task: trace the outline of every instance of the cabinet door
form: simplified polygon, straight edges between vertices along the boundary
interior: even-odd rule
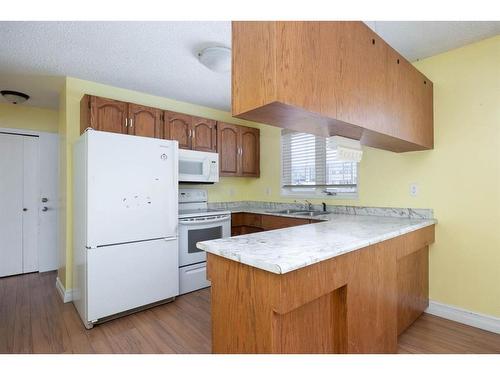
[[[240,149],[240,131],[238,126],[230,124],[219,122],[217,129],[217,149],[219,153],[220,176],[238,176],[241,170],[240,165],[239,151]]]
[[[271,230],[284,228],[296,226],[301,225],[310,224],[309,219],[284,217],[269,215],[262,215],[262,226],[264,230]]]
[[[217,136],[216,127],[216,121],[212,120],[208,120],[203,118],[193,117],[192,122],[192,141],[191,148],[194,150],[210,152],[216,152],[217,150],[216,140]]]
[[[90,110],[91,114],[90,121],[90,125],[93,129],[103,131],[126,134],[127,132],[126,124],[128,103],[105,98],[92,96],[90,99]]]
[[[164,131],[163,134],[163,139],[177,140],[179,144],[179,148],[186,149],[191,149],[191,127],[192,117],[184,114],[167,111],[165,113]]]
[[[160,136],[160,128],[161,110],[145,106],[134,104],[129,104],[128,109],[128,134],[140,136],[159,138]]]
[[[240,146],[241,172],[241,176],[254,177],[259,177],[260,173],[260,129],[244,127],[240,127],[240,139],[241,137]]]

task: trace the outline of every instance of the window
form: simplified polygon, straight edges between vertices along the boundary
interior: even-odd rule
[[[286,195],[306,196],[320,196],[357,197],[357,163],[338,161],[336,157],[336,150],[329,147],[329,139],[305,133],[292,132],[288,130],[282,130],[282,193]]]

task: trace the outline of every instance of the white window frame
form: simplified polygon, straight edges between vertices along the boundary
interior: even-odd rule
[[[357,178],[356,181],[356,192],[340,192],[333,194],[324,193],[325,188],[316,186],[307,187],[306,185],[294,187],[288,186],[284,186],[283,177],[283,150],[282,133],[280,136],[280,188],[282,197],[306,199],[309,198],[322,198],[342,200],[358,200],[359,196],[359,163],[356,163]]]

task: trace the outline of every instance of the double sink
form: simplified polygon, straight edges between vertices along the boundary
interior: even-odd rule
[[[291,215],[306,216],[310,216],[312,217],[320,215],[328,214],[330,213],[329,211],[315,210],[285,209],[286,210],[272,211],[267,211],[268,213],[283,214]]]

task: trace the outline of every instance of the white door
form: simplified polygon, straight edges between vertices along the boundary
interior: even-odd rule
[[[89,247],[168,237],[176,237],[178,208],[177,201],[178,188],[177,173],[178,167],[177,142],[94,131],[86,132],[88,143],[87,168],[88,180],[87,243]]]
[[[39,138],[40,154],[40,183],[39,222],[38,267],[40,273],[57,269],[59,264],[58,259],[58,245],[59,191],[58,187],[59,179],[58,171],[59,161],[59,139],[57,134],[42,133]]]
[[[24,174],[23,193],[23,273],[33,272],[38,271],[38,257],[39,203],[40,196],[39,179],[39,153],[38,149],[39,143],[39,138],[31,136],[20,136],[23,138],[24,148],[23,170]]]
[[[38,269],[37,245],[38,241],[38,200],[39,196],[38,167],[37,159],[38,153],[38,137],[32,137],[0,133],[0,277],[27,272],[32,272]]]
[[[173,297],[179,294],[178,251],[177,239],[163,240],[148,241],[103,247],[87,250],[87,275],[88,285],[87,320],[91,321],[122,312],[145,305]]]

